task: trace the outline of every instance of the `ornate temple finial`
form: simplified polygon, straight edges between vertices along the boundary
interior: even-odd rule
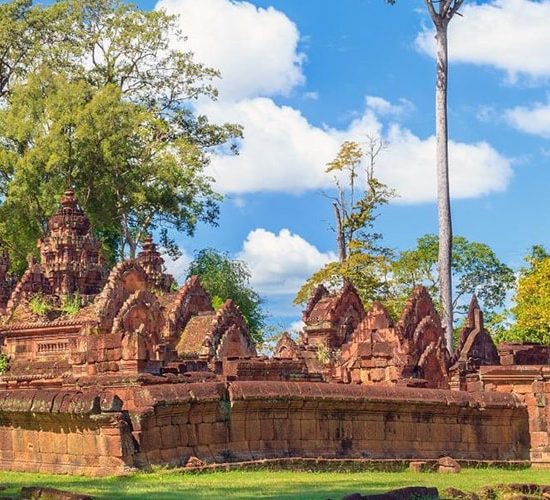
[[[70,190],[66,190],[60,201],[61,205],[65,208],[70,208],[74,209],[77,207],[77,203],[75,198],[74,191]]]
[[[61,295],[77,294],[84,295],[96,295],[102,287],[105,275],[104,261],[101,255],[101,243],[93,237],[89,220],[79,205],[72,190],[66,190],[60,200],[60,206],[48,221],[48,234],[37,243],[40,250],[41,264],[42,271],[50,283],[53,293]]]
[[[474,328],[477,326],[483,327],[483,313],[479,304],[476,294],[474,293],[471,300],[469,305],[466,323],[470,328]]]
[[[156,245],[153,240],[152,236],[149,234],[147,234],[144,239],[142,245],[142,251],[146,252],[151,251],[156,251]]]
[[[141,245],[142,250],[138,253],[137,260],[143,268],[154,286],[162,290],[167,291],[169,290],[174,282],[174,278],[164,272],[164,260],[157,249],[157,245],[155,244],[151,235],[147,233]]]

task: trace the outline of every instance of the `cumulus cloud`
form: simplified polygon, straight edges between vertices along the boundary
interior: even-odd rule
[[[223,192],[241,194],[249,192],[274,191],[300,193],[313,189],[324,189],[332,186],[332,178],[325,173],[325,165],[336,156],[339,145],[345,140],[364,140],[366,134],[384,136],[390,147],[379,157],[377,168],[378,176],[399,193],[398,203],[415,203],[433,201],[436,195],[435,170],[435,137],[420,138],[409,130],[395,123],[385,127],[378,113],[381,108],[386,111],[400,107],[380,98],[368,97],[363,114],[343,129],[313,126],[298,110],[285,106],[279,106],[267,98],[250,99],[236,103],[213,103],[201,109],[215,121],[237,121],[244,125],[245,135],[239,156],[218,156],[213,159],[210,172],[217,181],[217,188]],[[512,177],[511,161],[501,155],[486,142],[469,144],[451,141],[449,147],[452,197],[457,198],[470,198],[504,190]]]
[[[492,66],[505,72],[513,79],[520,75],[525,75],[531,78],[546,78],[550,76],[550,60],[547,49],[550,45],[550,0],[496,0],[486,3],[466,3],[461,10],[463,16],[452,20],[449,26],[449,54],[452,61]],[[434,32],[430,25],[419,34],[416,40],[416,44],[419,50],[432,56],[435,54]]]
[[[301,67],[305,56],[299,52],[300,34],[296,26],[286,15],[272,7],[260,8],[245,1],[223,0],[159,0],[157,7],[179,16],[181,29],[189,38],[181,48],[194,51],[197,60],[220,69],[222,73],[220,102],[199,102],[198,111],[205,114],[215,123],[234,122],[244,125],[244,137],[239,156],[219,155],[214,157],[210,169],[220,192],[238,195],[252,192],[271,191],[298,193],[332,187],[332,178],[324,172],[326,163],[333,159],[343,140],[362,140],[366,134],[383,136],[391,141],[390,149],[379,159],[378,176],[398,191],[400,202],[413,203],[435,200],[435,150],[433,137],[421,138],[397,124],[403,116],[414,110],[413,104],[403,98],[395,104],[379,96],[367,96],[365,108],[346,128],[334,128],[313,125],[296,108],[275,104],[271,96],[288,93],[306,81]],[[452,142],[450,148],[452,196],[456,198],[474,197],[505,189],[511,176],[510,162],[486,143],[467,144]],[[527,0],[498,0],[486,8],[507,11],[518,3],[527,3],[527,11],[534,7]],[[304,90],[301,97],[315,99],[319,95]],[[477,20],[484,17],[476,12],[470,16]],[[418,40],[422,47],[422,36],[429,37],[430,33],[423,33]],[[451,24],[470,24],[461,19]],[[468,4],[467,9],[482,7]]]
[[[289,333],[293,333],[296,334],[302,331],[305,325],[305,324],[302,320],[298,320],[291,323],[288,328]]]
[[[174,277],[178,283],[182,284],[184,282],[187,271],[190,264],[192,260],[191,256],[184,250],[182,250],[182,255],[178,258],[174,260],[167,256],[165,256],[165,262],[166,272]]]
[[[287,94],[295,87],[305,82],[302,67],[304,56],[298,49],[300,34],[295,24],[283,13],[272,7],[260,8],[246,1],[218,0],[160,0],[155,7],[179,16],[181,28],[187,37],[187,41],[174,47],[195,53],[196,60],[221,71],[222,79],[218,83],[221,98],[225,100],[282,94]]]
[[[249,233],[238,256],[248,264],[251,272],[251,283],[261,294],[270,295],[292,294],[296,293],[305,280],[327,263],[337,258],[333,252],[321,252],[313,245],[301,237],[287,229],[283,229],[277,234],[262,228],[258,228]]]
[[[397,201],[413,203],[432,201],[436,196],[435,154],[436,144],[434,135],[422,140],[410,131],[394,124],[390,129],[388,136],[389,148],[379,162],[380,178],[390,186],[396,189],[400,197]],[[465,198],[473,198],[506,190],[512,175],[511,161],[501,155],[485,141],[471,144],[449,141],[449,152],[451,196],[456,199]]]
[[[546,138],[550,138],[550,96],[546,103],[536,103],[530,107],[516,107],[505,112],[505,117],[509,124],[518,129],[524,132]]]
[[[366,96],[366,105],[380,116],[386,116],[399,117],[414,110],[414,104],[403,98],[400,99],[398,104],[394,104],[383,98],[378,96]]]

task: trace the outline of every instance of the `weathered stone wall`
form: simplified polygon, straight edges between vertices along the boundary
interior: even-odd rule
[[[550,365],[509,365],[507,366],[491,366],[481,367],[477,381],[470,384],[473,390],[485,390],[513,394],[525,404],[529,416],[529,428],[531,444],[530,457],[533,466],[550,467],[550,386]]]
[[[121,402],[108,395],[104,396],[95,392],[47,390],[21,390],[17,391],[0,391],[0,470],[29,471],[48,473],[64,473],[94,475],[110,475],[122,473],[133,465],[132,459],[135,451],[128,425],[123,415],[118,410]]]
[[[139,421],[139,438],[140,452],[135,459],[141,465],[164,462],[177,462],[191,453],[207,461],[245,460],[272,457],[296,456],[309,457],[432,458],[448,455],[462,459],[476,460],[491,459],[508,460],[527,459],[529,448],[527,413],[512,395],[490,394],[470,395],[464,392],[386,387],[370,387],[335,384],[288,382],[235,382],[228,384],[226,396],[219,398],[225,389],[218,384],[202,384],[200,399],[190,387],[188,398],[182,395],[168,404],[155,404],[149,411],[134,415],[133,421]],[[159,393],[149,395],[159,401]]]
[[[131,387],[106,390],[99,394],[78,392],[32,391],[0,391],[0,466],[4,469],[95,474],[120,473],[127,467],[144,467],[154,464],[181,464],[192,454],[206,461],[248,460],[269,457],[290,457],[436,458],[443,455],[470,460],[516,460],[529,458],[528,412],[513,395],[493,393],[471,394],[455,391],[295,382],[243,382],[225,383],[214,382]]]

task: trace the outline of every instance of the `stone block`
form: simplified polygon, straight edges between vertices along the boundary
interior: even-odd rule
[[[531,448],[535,449],[539,448],[543,448],[549,445],[549,437],[547,432],[539,432],[535,431],[530,433],[531,439]]]
[[[409,470],[412,472],[424,472],[429,470],[429,466],[428,462],[424,461],[411,461],[409,464]]]
[[[181,439],[180,430],[179,426],[173,425],[166,425],[160,427],[160,431],[162,447],[166,448],[170,448],[177,447],[181,443]]]
[[[443,473],[458,473],[461,471],[461,467],[456,460],[450,457],[443,457],[438,460],[438,472]]]

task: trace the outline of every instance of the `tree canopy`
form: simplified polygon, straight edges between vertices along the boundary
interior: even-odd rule
[[[250,285],[250,272],[245,262],[238,259],[233,259],[226,253],[211,248],[198,251],[188,268],[187,277],[195,275],[199,276],[201,283],[210,296],[215,309],[219,308],[228,299],[232,299],[244,317],[250,332],[256,342],[261,342],[266,321],[266,315],[263,308],[263,300]]]
[[[476,294],[485,311],[490,314],[504,306],[507,294],[515,286],[515,278],[513,270],[500,261],[492,249],[484,243],[472,242],[461,236],[454,236],[453,241],[453,254],[452,269],[455,286],[453,300],[453,309],[460,313],[465,313],[470,296]],[[416,248],[401,252],[392,266],[394,284],[397,296],[405,297],[418,285],[425,285],[433,296],[437,298],[439,289],[439,276],[437,272],[438,244],[438,237],[434,235],[425,235],[418,239]]]
[[[495,323],[496,336],[499,341],[534,342],[546,344],[550,344],[550,255],[542,245],[534,245],[525,259],[527,265],[520,270],[517,288],[512,307],[500,315]]]
[[[322,282],[332,288],[337,288],[345,280],[350,281],[357,289],[363,301],[367,304],[377,299],[388,298],[388,279],[391,251],[380,244],[381,235],[374,230],[379,209],[386,204],[396,195],[394,191],[379,180],[375,174],[376,159],[386,146],[379,137],[367,137],[364,143],[347,141],[342,144],[335,159],[327,164],[326,172],[334,177],[335,195],[325,195],[331,200],[334,208],[336,224],[334,228],[339,254],[339,261],[329,263],[310,277],[298,292],[294,300],[296,304],[305,303],[317,285]]]
[[[193,61],[192,54],[171,49],[170,40],[181,36],[175,18],[160,11],[146,12],[117,0],[67,0],[50,7],[57,17],[62,12],[64,21],[55,25],[58,33],[47,46],[49,56],[39,57],[7,92],[0,116],[0,235],[10,252],[16,270],[22,270],[27,255],[35,250],[35,240],[43,234],[47,218],[55,208],[60,194],[67,188],[73,188],[112,260],[135,255],[137,246],[148,232],[158,230],[165,249],[177,255],[177,247],[169,235],[170,229],[192,233],[199,222],[216,223],[221,197],[214,191],[213,180],[205,174],[211,152],[218,148],[235,148],[235,139],[241,135],[240,127],[232,124],[214,125],[194,111],[191,100],[199,97],[216,98],[212,82],[218,72]],[[29,20],[27,29],[34,32],[34,25]]]
[[[60,27],[64,21],[63,14],[64,8],[59,4],[47,7],[39,5],[33,6],[32,0],[12,0],[12,1],[0,4],[0,99],[8,95],[14,83],[21,81],[31,69],[42,63],[52,54],[48,49],[60,43],[64,36],[63,31]]]

